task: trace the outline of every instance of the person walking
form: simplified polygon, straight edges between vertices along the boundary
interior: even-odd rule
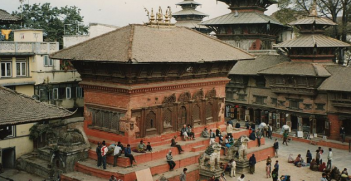
[[[307,150],[306,157],[307,163],[311,163],[312,158],[312,154],[311,154],[310,150]]]
[[[340,129],[340,134],[342,142],[343,144],[345,141],[345,135],[346,133],[344,128],[343,125]]]
[[[186,181],[186,176],[187,168],[184,168],[183,171],[180,176],[180,181]]]
[[[275,153],[275,157],[278,158],[278,156],[279,144],[278,139],[275,139],[275,141],[273,145]]]
[[[118,157],[122,154],[122,148],[118,146],[118,145],[117,143],[114,149],[114,162],[113,167],[116,167],[117,165],[117,161]]]
[[[256,159],[254,154],[253,153],[249,160],[249,169],[251,174],[252,174],[256,171],[255,170]]]
[[[268,132],[267,130],[268,135],[268,139],[269,137],[272,141],[272,133],[273,129],[271,125],[269,123],[268,128]]]
[[[273,181],[277,181],[278,179],[278,173],[277,169],[273,169],[272,173],[272,177]]]
[[[167,163],[168,163],[170,167],[170,171],[172,171],[174,168],[176,164],[173,160],[172,152],[170,149],[169,152],[166,156]]]
[[[105,141],[103,141],[102,144],[101,153],[102,159],[103,169],[106,169],[106,155],[108,151],[108,149],[105,143]]]
[[[127,144],[127,147],[125,149],[124,154],[125,152],[125,157],[128,157],[130,160],[131,165],[133,168],[133,162],[136,163],[137,163],[135,160],[134,156],[131,154],[131,151],[130,144]]]
[[[256,136],[258,144],[258,147],[262,146],[261,145],[261,140],[262,132],[259,130],[256,131]]]
[[[286,129],[285,132],[283,134],[283,146],[285,142],[287,147],[288,146],[287,142],[288,136],[288,132]]]
[[[100,142],[96,143],[98,144],[96,149],[97,159],[97,167],[100,167],[102,162],[101,149],[101,143]]]
[[[327,158],[328,162],[327,160],[327,169],[331,170],[332,165],[331,161],[332,162],[333,153],[332,152],[332,148],[329,148],[329,152]]]

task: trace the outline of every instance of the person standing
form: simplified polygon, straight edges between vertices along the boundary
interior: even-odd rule
[[[329,148],[329,152],[327,158],[328,162],[327,160],[327,169],[329,169],[330,170],[332,166],[332,162],[331,164],[333,155],[332,151],[332,148]]]
[[[254,154],[253,153],[249,160],[249,169],[251,174],[252,174],[256,171],[255,170],[256,159]]]
[[[108,149],[105,143],[105,141],[103,141],[102,144],[101,153],[102,159],[103,169],[106,169],[106,155],[108,151]]]
[[[184,168],[183,171],[180,176],[180,181],[186,181],[186,176],[187,168]]]
[[[169,152],[166,156],[167,163],[168,163],[170,167],[170,171],[172,171],[174,168],[176,164],[173,160],[172,152],[170,149]]]
[[[345,135],[346,133],[344,128],[343,125],[340,129],[340,134],[342,142],[343,144],[345,141]]]
[[[270,163],[267,162],[266,165],[266,177],[269,178],[271,177],[271,168]]]
[[[306,157],[307,163],[311,163],[312,158],[312,154],[311,154],[310,150],[307,150]]]
[[[122,148],[118,146],[118,145],[117,143],[114,149],[114,162],[113,167],[116,167],[117,165],[117,161],[118,157],[122,154]]]
[[[319,149],[317,150],[316,151],[316,158],[315,156],[316,160],[316,164],[319,165],[320,163],[320,155],[321,157]]]
[[[257,129],[256,134],[258,145],[259,148],[261,145],[261,139],[262,133],[259,129],[258,131]]]
[[[276,170],[277,175],[279,175],[279,162],[277,159],[276,162],[274,166],[274,170]],[[278,177],[279,176],[277,176],[277,177]]]
[[[287,142],[288,136],[288,132],[286,129],[285,132],[283,134],[283,146],[285,142],[287,147],[288,146]]]
[[[272,128],[273,129],[271,125],[269,123],[268,128],[268,132],[267,130],[268,134],[268,139],[269,137],[272,141],[272,130],[273,132]]]
[[[101,143],[99,142],[97,143],[98,145],[96,149],[97,159],[97,167],[100,167],[101,165],[102,160],[101,151]]]
[[[277,169],[273,169],[272,173],[272,177],[273,181],[277,181],[278,179],[278,173]]]
[[[275,152],[275,157],[278,158],[278,156],[279,144],[278,139],[275,139],[275,141],[273,145]]]
[[[131,165],[133,168],[133,162],[136,163],[137,163],[135,160],[134,156],[131,154],[131,151],[130,144],[127,144],[127,147],[125,149],[124,154],[125,152],[125,157],[128,157],[130,160]]]
[[[236,172],[235,174],[236,168],[236,163],[234,159],[231,159],[230,163],[231,165],[230,177],[236,177]]]

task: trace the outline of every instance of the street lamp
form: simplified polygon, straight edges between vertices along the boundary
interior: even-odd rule
[[[69,26],[73,24],[64,24],[64,35],[66,35],[66,33],[65,29],[66,25]]]

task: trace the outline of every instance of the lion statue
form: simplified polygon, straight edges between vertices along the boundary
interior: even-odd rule
[[[232,147],[230,147],[228,151],[228,155],[227,158],[230,159],[237,158],[238,161],[245,161],[248,159],[246,158],[247,152],[247,146],[250,139],[246,136],[240,136],[237,140]]]
[[[200,168],[212,171],[219,169],[220,154],[221,146],[219,143],[213,143],[213,144],[208,146],[205,152],[200,156],[199,160]]]

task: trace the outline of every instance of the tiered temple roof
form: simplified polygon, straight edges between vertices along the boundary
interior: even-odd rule
[[[209,33],[209,29],[205,26],[201,25],[198,24],[203,20],[204,17],[208,17],[208,15],[199,11],[196,10],[197,6],[199,6],[202,4],[191,0],[185,0],[181,2],[176,4],[182,7],[182,10],[174,13],[172,15],[176,20],[177,21],[176,26],[181,26],[190,28],[198,30],[201,32],[205,33]]]

